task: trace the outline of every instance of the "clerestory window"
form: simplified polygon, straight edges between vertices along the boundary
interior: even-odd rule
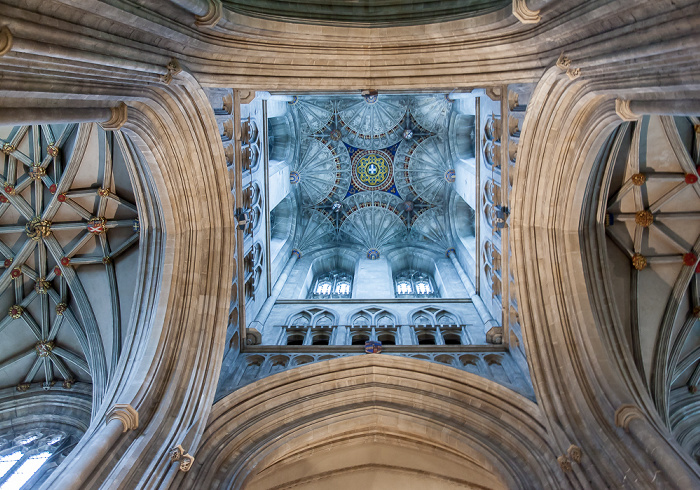
[[[309,297],[314,299],[335,298],[350,298],[352,290],[352,276],[346,273],[337,271],[334,271],[317,277]]]
[[[397,297],[435,297],[435,290],[432,278],[427,274],[413,270],[409,270],[403,272],[396,276],[395,281],[395,289]]]

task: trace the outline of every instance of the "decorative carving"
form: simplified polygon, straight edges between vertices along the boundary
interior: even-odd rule
[[[696,174],[692,173],[689,173],[685,175],[684,180],[686,184],[693,184],[697,182],[698,181],[698,177]]]
[[[48,145],[47,148],[47,154],[53,157],[59,156],[58,155],[59,151],[59,148],[54,145]]]
[[[188,453],[183,455],[180,464],[179,469],[184,472],[188,472],[191,468],[193,463],[194,463],[194,457]]]
[[[579,68],[571,68],[566,71],[566,75],[568,76],[570,80],[574,80],[580,77],[581,73],[581,69]]]
[[[24,392],[28,391],[30,387],[30,383],[21,383],[17,385],[16,389],[20,392]]]
[[[114,420],[119,420],[123,425],[123,432],[126,432],[138,428],[138,413],[130,404],[115,404],[107,415],[107,422]]]
[[[700,306],[695,306],[693,309],[693,316],[697,317],[695,318],[700,318]]]
[[[180,445],[178,443],[178,445],[172,448],[169,452],[169,457],[172,462],[174,462],[180,460],[185,453],[185,452],[184,448]]]
[[[51,288],[51,285],[49,281],[42,277],[40,277],[36,279],[35,284],[35,291],[39,294],[47,294],[49,289]]]
[[[685,254],[684,253],[683,260],[684,265],[691,267],[695,265],[698,259],[697,255],[693,252],[689,252]]]
[[[101,217],[91,219],[87,223],[87,231],[95,235],[100,235],[106,231],[106,220]]]
[[[167,73],[160,77],[161,82],[168,84],[172,81],[173,77],[182,71],[181,67],[178,61],[174,58],[172,58],[166,67]]]
[[[55,345],[53,341],[40,341],[35,345],[35,349],[37,353],[38,357],[48,357]]]
[[[605,227],[610,226],[614,224],[614,215],[611,213],[606,213],[605,216],[604,221]]]
[[[67,199],[67,195],[64,193],[60,193],[62,194],[57,195],[57,198],[56,196],[57,201],[62,203],[66,201]]]
[[[7,183],[4,186],[4,191],[9,195],[15,195],[15,189],[14,185]]]
[[[60,316],[62,316],[67,310],[67,304],[63,302],[61,302],[56,305],[56,314]]]
[[[46,175],[46,171],[44,167],[40,166],[32,165],[29,172],[29,177],[33,180],[40,180]]]
[[[12,145],[9,143],[5,143],[2,147],[2,152],[6,154],[7,155],[9,155],[16,150],[16,147]]]
[[[110,190],[108,189],[103,188],[99,188],[97,192],[100,197],[108,197],[110,194]]]
[[[102,258],[102,263],[105,265],[111,264],[113,262],[112,257],[108,256],[106,256]]]
[[[9,308],[8,313],[11,318],[16,319],[20,318],[22,315],[23,311],[23,307],[19,305],[14,305]]]
[[[632,112],[630,105],[630,101],[626,100],[616,99],[615,103],[615,107],[617,115],[624,121],[634,121],[639,120],[640,116]]]
[[[63,388],[67,389],[71,389],[74,384],[75,384],[75,380],[71,378],[67,378],[69,379],[65,379],[63,383]]]
[[[635,269],[640,271],[644,269],[647,265],[647,261],[645,257],[641,254],[637,253],[635,253],[632,258],[632,263]]]
[[[28,237],[34,241],[38,241],[45,237],[48,237],[51,233],[51,221],[42,220],[40,217],[36,217],[31,220],[25,225],[25,231]]]
[[[212,27],[216,25],[222,17],[222,5],[221,0],[208,0],[208,10],[206,14],[202,16],[195,16],[195,25],[202,27]]]
[[[631,421],[637,418],[643,419],[643,415],[641,411],[637,406],[630,404],[621,405],[616,411],[614,419],[616,426],[622,428],[627,432],[629,432],[629,425]]]
[[[11,258],[6,258],[4,261],[4,267],[8,269],[13,262],[13,258],[9,257]]]
[[[636,213],[635,218],[635,222],[639,225],[643,227],[649,227],[653,223],[654,219],[652,212],[648,210],[643,210]]]
[[[556,63],[557,67],[564,71],[568,70],[571,64],[571,60],[567,57],[565,56],[563,52],[562,52],[559,57]]]
[[[0,56],[7,54],[11,49],[13,45],[13,36],[11,32],[7,26],[3,26],[0,30]]]
[[[631,179],[632,183],[636,186],[640,186],[644,184],[646,182],[647,178],[645,174],[641,173],[637,173],[633,175],[632,175]]]
[[[562,455],[557,458],[557,461],[564,472],[568,472],[572,471],[572,466],[570,461],[566,456]]]
[[[105,130],[118,130],[126,123],[128,116],[128,110],[126,105],[124,102],[120,102],[117,106],[110,108],[111,113],[111,117],[106,121],[99,123],[101,127]]]
[[[22,272],[20,268],[14,268],[11,272],[11,277],[15,279],[19,278],[22,274]]]
[[[574,462],[580,465],[582,457],[582,453],[581,448],[576,445],[572,444],[571,444],[567,450],[567,454],[569,458],[570,459]]]

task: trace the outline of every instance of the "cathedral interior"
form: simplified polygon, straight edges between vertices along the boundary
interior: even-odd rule
[[[0,397],[0,490],[40,488],[307,489],[401,488],[410,489],[681,489],[700,488],[700,4],[693,0],[374,0],[0,0],[0,313]]]

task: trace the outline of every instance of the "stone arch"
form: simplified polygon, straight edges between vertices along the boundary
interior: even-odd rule
[[[565,486],[566,475],[558,468],[553,442],[543,428],[540,409],[533,403],[490,381],[443,365],[390,356],[357,356],[315,363],[267,378],[264,385],[249,385],[223,399],[215,405],[203,437],[196,464],[189,473],[179,473],[174,486],[182,489],[199,487],[262,488],[277,478],[296,479],[306,477],[329,478],[323,471],[300,476],[289,467],[277,476],[272,468],[276,461],[282,467],[296,454],[295,461],[302,461],[321,450],[342,454],[373,441],[379,441],[382,449],[408,445],[426,454],[446,457],[453,461],[462,477],[449,470],[434,471],[432,476],[446,483],[440,488],[451,488],[458,481],[462,486],[479,483],[489,488],[552,488]],[[366,460],[360,466],[382,472],[388,467],[399,473],[407,471],[400,462],[389,457],[376,467]],[[357,469],[353,464],[336,466],[333,471],[342,473]],[[351,385],[343,384],[342,379],[354,379]],[[478,475],[471,482],[466,474]],[[288,423],[278,424],[281,416]],[[479,403],[462,403],[479,399]]]

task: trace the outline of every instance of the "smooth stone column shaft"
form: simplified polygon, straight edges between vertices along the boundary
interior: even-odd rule
[[[646,452],[654,457],[656,463],[664,472],[671,482],[676,483],[678,488],[686,489],[693,488],[698,488],[699,483],[698,478],[688,472],[687,468],[675,454],[669,454],[668,447],[668,442],[662,439],[658,433],[653,429],[647,421],[640,417],[636,417],[629,421],[628,429],[629,433],[640,443]]]
[[[55,108],[4,108],[0,109],[0,125],[13,125],[36,124],[59,123],[98,122],[104,122],[109,120],[112,116],[112,112],[109,107],[99,108]]]
[[[649,114],[650,115],[676,115],[695,116],[700,114],[700,99],[692,100],[631,100],[629,104],[631,110],[634,114],[641,115]]]
[[[472,282],[466,274],[461,265],[457,259],[454,251],[450,251],[448,255],[451,260],[453,265],[457,271],[464,286],[475,307],[480,318],[484,324],[484,329],[487,333],[491,328],[499,326],[497,321],[492,316],[490,312],[481,298],[476,292],[476,290]]]
[[[175,4],[192,13],[198,16],[203,16],[208,13],[209,9],[209,2],[206,0],[170,0]]]
[[[123,423],[117,419],[113,419],[106,423],[105,427],[95,432],[81,453],[81,457],[71,461],[68,472],[63,472],[59,478],[52,483],[53,487],[69,490],[75,489],[78,490],[84,488],[85,482],[89,480],[94,468],[104,460],[122,434],[124,429]]]
[[[298,258],[297,254],[292,254],[282,272],[276,282],[269,296],[258,313],[255,320],[256,322],[260,322],[260,324],[264,325],[276,302]]]

